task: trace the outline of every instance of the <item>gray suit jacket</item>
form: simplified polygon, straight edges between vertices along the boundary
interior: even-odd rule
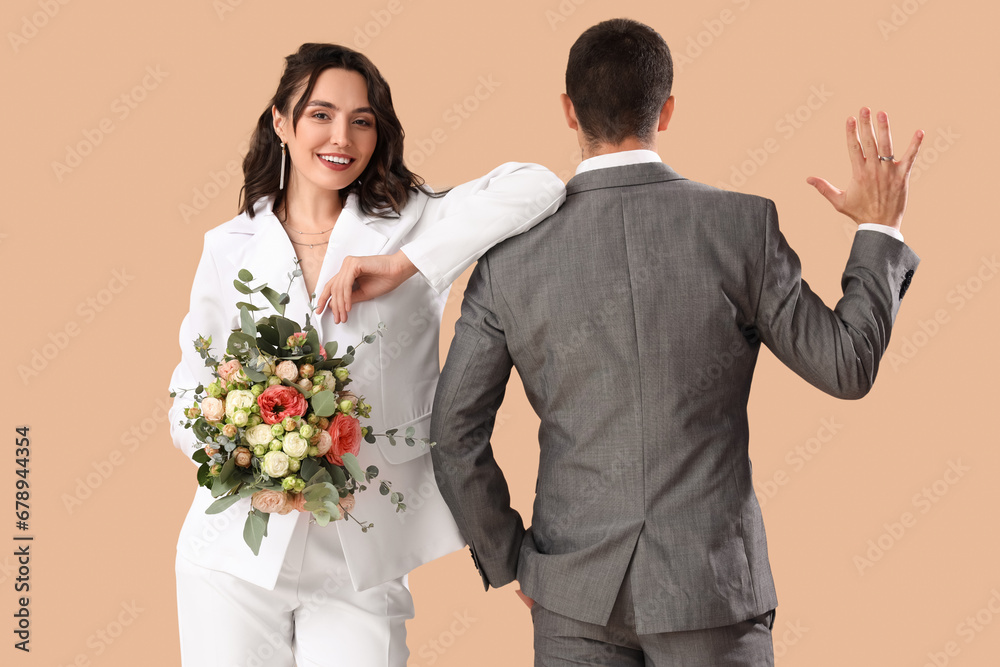
[[[639,634],[696,629],[734,623],[773,609],[777,605],[760,509],[752,487],[747,410],[751,381],[761,342],[801,377],[827,393],[846,399],[861,398],[871,389],[895,316],[919,258],[903,243],[880,232],[857,231],[842,283],[844,295],[832,311],[802,281],[799,260],[781,234],[772,200],[720,190],[684,179],[661,162],[583,172],[568,183],[566,201],[557,213],[528,232],[497,245],[480,259],[465,293],[461,316],[435,396],[431,429],[437,481],[487,586],[501,586],[517,578],[526,594],[546,608],[581,621],[605,625],[629,564]],[[510,506],[506,482],[492,455],[490,436],[513,364],[541,421],[538,481],[530,529]]]

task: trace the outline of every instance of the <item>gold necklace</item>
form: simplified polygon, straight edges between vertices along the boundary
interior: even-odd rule
[[[314,244],[312,243],[297,242],[291,239],[289,239],[291,243],[298,245],[308,245],[310,249],[315,245],[323,245],[328,244],[329,241],[318,242]]]
[[[326,233],[332,230],[334,228],[332,227],[326,230],[315,232],[303,232],[287,226],[285,221],[281,221],[279,217],[279,221],[284,227],[301,235],[317,235]],[[297,242],[289,238],[290,242],[296,245],[307,246],[311,249],[316,245],[323,245],[328,244],[329,241],[318,242],[314,243]],[[284,212],[287,221],[287,208]]]

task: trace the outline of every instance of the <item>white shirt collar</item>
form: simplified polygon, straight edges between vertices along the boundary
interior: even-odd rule
[[[579,175],[584,172],[598,169],[625,166],[627,165],[663,161],[655,151],[644,149],[638,149],[604,154],[595,156],[584,160],[577,166],[575,174]]]

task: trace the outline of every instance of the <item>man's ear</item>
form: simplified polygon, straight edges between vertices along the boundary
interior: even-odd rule
[[[576,116],[575,109],[571,100],[564,92],[560,97],[568,127],[573,130],[579,130],[579,125]]]
[[[674,96],[672,95],[667,99],[662,108],[660,113],[657,131],[666,131],[674,110]]]
[[[272,111],[273,127],[280,140],[284,142],[283,132],[284,130],[284,118],[277,109],[276,106],[272,105]]]

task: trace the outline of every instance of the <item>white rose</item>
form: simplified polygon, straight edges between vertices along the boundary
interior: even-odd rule
[[[296,432],[289,432],[284,436],[282,449],[289,457],[300,458],[304,456],[309,445],[308,441]]]
[[[201,412],[205,419],[210,422],[217,422],[221,420],[225,413],[225,405],[220,399],[212,397],[206,397],[201,403]]]
[[[244,440],[250,445],[254,447],[258,445],[268,445],[273,438],[271,429],[271,425],[262,423],[247,429],[244,433]]]
[[[281,477],[287,474],[289,470],[289,458],[283,451],[270,451],[265,456],[263,462],[263,472],[270,477]]]
[[[324,456],[329,451],[332,446],[332,436],[325,430],[321,430],[319,436],[319,440],[316,445],[318,450],[319,456]]]
[[[299,377],[298,369],[294,362],[289,360],[285,360],[278,364],[275,370],[275,375],[281,379],[293,382]]]
[[[225,412],[226,416],[232,419],[236,410],[242,408],[249,408],[256,403],[256,398],[250,390],[231,390],[226,394]]]

